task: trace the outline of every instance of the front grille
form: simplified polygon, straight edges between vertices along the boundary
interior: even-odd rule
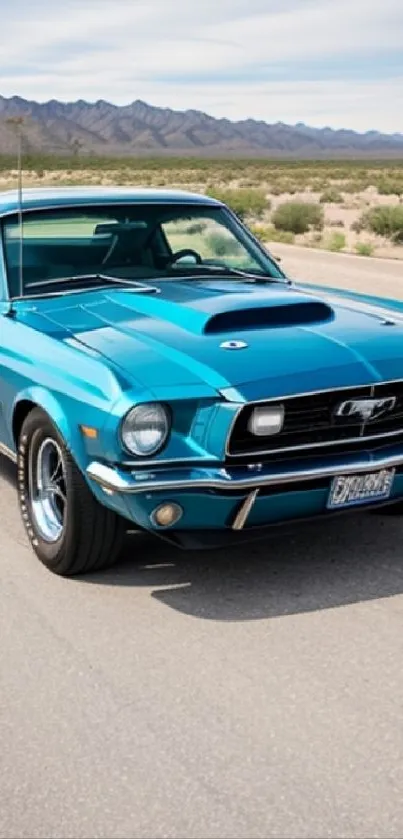
[[[294,450],[331,447],[334,453],[340,446],[343,450],[356,440],[360,442],[359,448],[367,446],[370,439],[375,439],[378,443],[403,433],[403,381],[321,392],[258,403],[259,407],[283,405],[285,410],[283,430],[276,435],[265,437],[254,436],[248,429],[248,424],[255,405],[251,404],[244,407],[237,416],[228,443],[228,456],[237,456],[259,454],[278,454],[288,450]],[[364,422],[356,416],[337,417],[335,413],[337,406],[344,401],[367,399],[380,399],[394,396],[396,400],[393,409],[378,417]]]

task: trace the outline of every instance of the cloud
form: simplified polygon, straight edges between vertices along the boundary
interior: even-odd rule
[[[269,121],[306,122],[315,125],[347,126],[362,130],[375,127],[385,131],[403,131],[401,81],[403,77],[403,5],[400,0],[260,0],[206,0],[201,4],[178,0],[67,0],[61,5],[45,0],[17,0],[7,6],[7,15],[0,30],[0,94],[16,94],[36,99],[106,99],[122,105],[136,98],[178,109],[193,108],[234,119],[252,117]]]

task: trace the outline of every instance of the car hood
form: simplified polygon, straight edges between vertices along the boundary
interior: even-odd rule
[[[25,307],[24,318],[34,327],[64,341],[84,346],[108,359],[135,380],[160,397],[171,388],[208,386],[232,399],[256,400],[279,395],[403,378],[403,315],[332,293],[319,293],[299,285],[273,284],[260,285],[244,282],[213,279],[208,281],[167,281],[156,284],[157,293],[144,293],[118,288],[43,299],[35,302],[35,310]]]

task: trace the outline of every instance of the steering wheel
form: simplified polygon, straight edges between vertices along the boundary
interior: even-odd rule
[[[194,250],[190,248],[184,248],[172,254],[172,256],[168,259],[167,266],[174,265],[178,260],[188,256],[195,258],[197,264],[202,264],[202,259],[199,253]]]

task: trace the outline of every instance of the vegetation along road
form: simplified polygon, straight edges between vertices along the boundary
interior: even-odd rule
[[[346,519],[276,534],[265,543],[229,551],[187,555],[148,540],[148,563],[136,564],[136,538],[129,538],[122,563],[113,571],[85,579],[65,580],[51,576],[33,558],[17,514],[14,468],[0,461],[1,534],[0,547],[0,837],[8,837],[234,837],[402,837],[403,827],[402,697],[403,693],[403,611],[402,520],[358,514]],[[403,296],[400,264],[291,248],[273,245],[291,275]]]

